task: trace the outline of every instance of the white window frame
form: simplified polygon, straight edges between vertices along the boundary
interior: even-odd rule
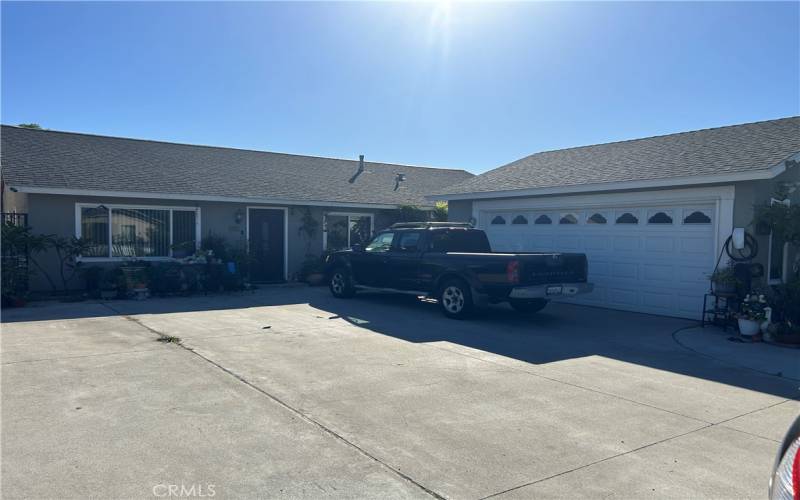
[[[785,283],[787,280],[789,272],[789,262],[788,258],[789,254],[789,242],[784,242],[782,250],[781,275],[779,278],[771,278],[772,260],[773,238],[774,232],[770,231],[768,243],[767,266],[767,281],[769,285],[777,285]],[[774,199],[770,201],[770,206],[779,203],[789,206],[789,199],[782,202]]]
[[[90,262],[118,262],[134,260],[161,261],[167,261],[176,260],[172,255],[173,236],[172,231],[173,227],[172,220],[174,211],[190,211],[195,212],[195,239],[196,249],[200,249],[201,237],[201,207],[154,205],[122,204],[102,203],[75,203],[75,237],[80,239],[82,235],[81,214],[82,208],[97,208],[104,205],[108,210],[108,238],[109,254],[105,257],[90,257],[78,256],[76,260]],[[170,223],[169,240],[169,248],[170,256],[112,257],[113,248],[112,241],[112,213],[114,209],[143,209],[168,210]]]
[[[348,229],[347,234],[347,244],[348,248],[351,246],[349,229],[350,225],[350,217],[369,217],[370,221],[370,235],[374,234],[374,221],[375,219],[374,214],[370,213],[348,212],[323,212],[323,252],[328,250],[328,241],[327,216],[342,216],[347,217],[347,225]]]
[[[769,285],[777,285],[785,283],[788,275],[788,242],[784,242],[782,251],[781,274],[780,278],[772,278],[770,274],[772,267],[773,233],[770,231],[768,250],[767,276]]]

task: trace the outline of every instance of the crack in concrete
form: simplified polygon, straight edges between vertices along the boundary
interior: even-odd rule
[[[711,422],[663,408],[592,388],[546,376],[539,373],[461,352],[429,344],[423,344],[424,346],[459,355],[554,382],[668,413],[705,424],[698,428],[653,442],[564,471],[491,494],[480,499],[485,500],[577,471],[654,446],[714,427],[718,427],[774,442],[775,440],[723,425],[731,421],[793,400],[787,399],[731,417],[718,422]],[[279,404],[339,440],[354,448],[365,456],[387,468],[402,478],[418,487],[435,498],[444,499],[445,497],[419,483],[412,478],[384,462],[338,433],[245,379],[241,376],[199,353],[192,348],[179,344],[183,348]],[[104,305],[126,319],[133,321],[149,331],[159,336],[164,334],[148,326],[138,319],[118,312],[108,305]]]
[[[720,427],[727,430],[738,431],[721,424],[785,403],[792,400],[785,400],[759,409],[752,410],[717,423],[711,423],[702,427],[635,448],[631,450],[600,459],[571,469],[501,491],[481,498],[480,500],[485,500],[496,497],[529,486],[536,484],[605,462],[610,460],[637,452],[641,450],[711,428],[716,427]],[[771,439],[753,435],[744,431],[743,433],[772,441]]]
[[[54,361],[80,358],[95,357],[119,355],[137,353],[158,351],[160,348],[152,348],[154,349],[149,349],[126,351],[122,351],[106,353],[101,353],[81,355],[57,357],[53,358],[45,358],[26,360],[13,361],[0,363],[3,365],[9,365],[25,363],[31,363],[49,361]]]
[[[297,409],[238,374],[185,345],[178,342],[177,346],[201,359],[256,391],[293,413],[305,421],[317,427],[324,432],[337,440],[354,449],[362,455],[379,464],[399,477],[415,486],[436,499],[445,500],[445,497],[418,482],[406,474],[388,464],[327,426]],[[121,313],[106,303],[102,304],[125,319],[133,322],[161,338],[165,335],[161,332],[157,331],[137,318]]]

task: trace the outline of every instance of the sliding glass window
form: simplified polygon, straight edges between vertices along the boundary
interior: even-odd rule
[[[197,228],[198,214],[196,209],[187,209],[167,207],[162,208],[101,205],[97,207],[80,206],[80,219],[79,224],[81,237],[87,240],[89,248],[82,257],[88,258],[97,257],[126,259],[130,258],[171,257],[180,258],[194,253],[198,242]]]
[[[348,248],[356,244],[364,245],[369,242],[373,228],[373,216],[369,214],[345,213],[326,213],[324,216],[324,249],[328,251],[334,251]]]

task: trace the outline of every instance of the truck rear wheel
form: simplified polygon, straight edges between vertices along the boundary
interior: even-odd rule
[[[452,279],[446,281],[441,287],[437,298],[444,314],[449,318],[456,319],[463,319],[469,316],[473,308],[473,304],[471,292],[469,285],[462,280],[456,279]]]
[[[333,270],[329,283],[329,288],[333,296],[339,298],[350,298],[354,296],[356,292],[350,272],[344,268],[337,268]]]
[[[549,301],[545,299],[510,299],[509,302],[512,308],[521,313],[535,313],[541,311],[546,306]]]

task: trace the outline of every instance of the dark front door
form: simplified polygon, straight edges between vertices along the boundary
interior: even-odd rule
[[[284,250],[285,242],[284,211],[277,209],[249,209],[248,219],[249,231],[249,251],[252,258],[250,273],[252,282],[273,282],[285,280],[284,266],[285,260]]]

